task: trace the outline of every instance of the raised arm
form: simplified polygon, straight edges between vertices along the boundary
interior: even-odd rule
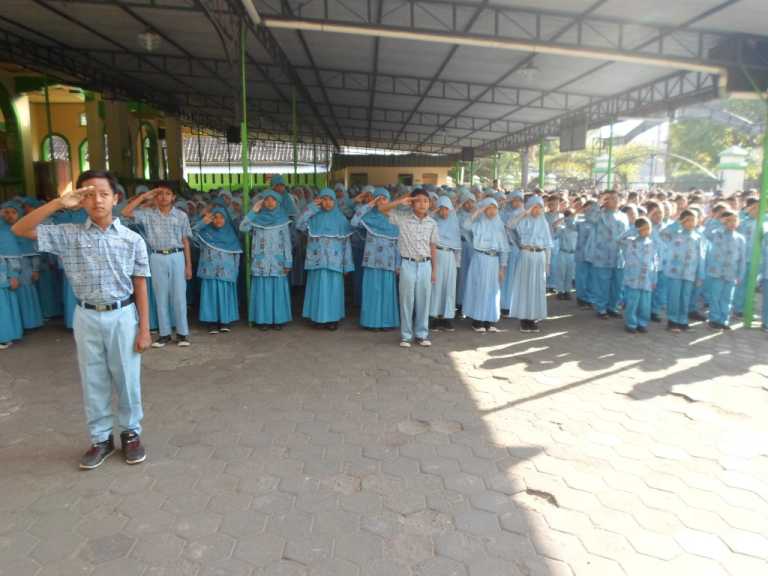
[[[37,239],[37,227],[56,212],[65,208],[79,206],[83,194],[86,189],[80,189],[67,196],[56,198],[34,210],[17,221],[11,228],[12,232],[18,236],[30,239]]]
[[[158,189],[154,189],[135,196],[126,204],[122,210],[121,215],[127,218],[134,218],[134,211],[143,203],[152,199],[156,196]]]

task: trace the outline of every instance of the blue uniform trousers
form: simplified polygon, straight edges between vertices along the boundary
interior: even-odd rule
[[[118,423],[121,429],[140,433],[143,415],[140,380],[141,356],[134,350],[138,331],[138,315],[134,304],[113,311],[101,312],[76,306],[74,318],[74,332],[88,429],[92,443],[104,442],[113,431],[112,393],[114,389],[118,399]]]
[[[575,278],[576,296],[578,300],[585,302],[591,303],[593,299],[591,287],[592,263],[585,261],[575,263]]]
[[[596,310],[599,314],[603,314],[609,311],[618,313],[619,303],[621,299],[623,275],[623,269],[593,266],[592,270],[593,302]]]
[[[166,255],[152,253],[150,257],[151,278],[156,302],[160,336],[170,336],[172,325],[176,327],[176,334],[185,336],[189,334],[187,315],[187,282],[185,276],[185,260],[183,251]],[[173,315],[173,322],[171,318],[171,311]]]
[[[694,283],[686,280],[667,277],[668,298],[667,303],[667,317],[668,321],[684,326],[688,326],[688,318],[691,298],[693,291]]]
[[[736,286],[734,282],[729,282],[719,278],[711,277],[707,279],[707,299],[709,303],[709,321],[723,325],[728,325],[732,310],[735,290]]]
[[[639,327],[647,327],[650,320],[651,310],[652,292],[624,286],[624,301],[625,303],[624,316],[625,325],[629,328],[635,329]]]
[[[653,292],[652,301],[652,313],[659,316],[667,307],[667,299],[668,293],[667,278],[660,270],[657,275],[657,279],[656,286]]]
[[[559,293],[564,293],[572,291],[575,274],[575,257],[573,253],[565,252],[561,250],[557,255],[557,264],[555,268],[556,277],[555,288]]]
[[[414,337],[420,339],[427,339],[429,335],[428,326],[432,287],[431,280],[432,267],[430,261],[416,262],[403,259],[401,265],[399,286],[401,338],[405,341],[411,341]]]

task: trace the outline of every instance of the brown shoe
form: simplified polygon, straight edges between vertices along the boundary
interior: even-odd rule
[[[110,456],[114,453],[115,449],[113,436],[111,434],[108,439],[102,442],[93,444],[89,449],[82,457],[79,466],[83,470],[91,470],[97,468]]]
[[[132,431],[123,431],[121,434],[121,445],[126,464],[137,464],[146,460],[146,452],[141,442],[139,435]]]

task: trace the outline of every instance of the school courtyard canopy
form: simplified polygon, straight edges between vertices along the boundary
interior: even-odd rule
[[[28,69],[117,98],[147,102],[192,124],[222,132],[241,122],[241,80],[246,77],[248,126],[252,137],[290,140],[294,134],[302,142],[445,154],[472,147],[476,155],[524,147],[540,140],[606,124],[621,117],[667,114],[675,108],[765,86],[768,75],[768,3],[764,0],[460,0],[4,0],[0,5],[0,55]]]

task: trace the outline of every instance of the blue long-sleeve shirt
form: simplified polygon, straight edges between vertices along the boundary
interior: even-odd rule
[[[624,262],[624,273],[623,280],[624,286],[635,289],[647,291],[652,291],[657,281],[659,266],[658,250],[651,236],[643,238],[635,231],[630,231],[621,238],[619,242]]]
[[[665,251],[664,274],[669,278],[686,280],[692,282],[703,281],[705,274],[705,238],[696,230],[688,231],[680,226],[671,225],[662,231],[661,236],[666,244]]]
[[[706,259],[706,276],[721,279],[727,282],[735,282],[741,279],[746,272],[746,254],[747,250],[745,238],[739,233],[720,227],[709,234]]]
[[[589,254],[587,258],[594,266],[608,268],[620,268],[622,264],[618,242],[621,237],[629,228],[628,220],[624,214],[618,211],[594,210],[586,215],[587,220],[593,224],[594,228],[590,244]]]

